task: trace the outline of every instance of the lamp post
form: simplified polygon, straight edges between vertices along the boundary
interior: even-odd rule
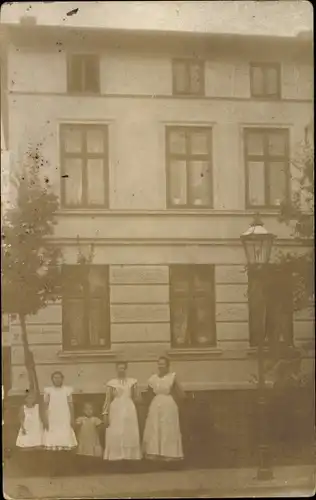
[[[273,478],[273,473],[270,460],[267,438],[267,427],[268,423],[267,414],[267,403],[264,364],[266,329],[266,298],[264,282],[264,275],[269,262],[273,243],[276,236],[266,230],[260,218],[260,214],[256,214],[252,223],[248,229],[240,236],[245,252],[248,267],[252,268],[256,273],[258,279],[255,279],[255,286],[259,288],[257,290],[261,299],[264,312],[258,335],[258,380],[259,440],[259,465],[257,475],[257,480],[269,480]]]

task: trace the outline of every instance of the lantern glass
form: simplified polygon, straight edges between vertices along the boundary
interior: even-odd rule
[[[263,265],[268,263],[270,259],[272,247],[275,236],[264,228],[263,224],[258,216],[256,216],[254,221],[247,231],[241,235],[241,239],[245,252],[248,265]]]
[[[273,241],[273,238],[269,237],[270,238],[245,238],[242,240],[244,248],[246,254],[247,262],[250,265],[255,264],[260,265],[268,263],[270,259]]]

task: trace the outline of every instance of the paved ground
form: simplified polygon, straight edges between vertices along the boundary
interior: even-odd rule
[[[6,498],[21,499],[44,499],[97,498],[166,498],[170,497],[223,498],[237,498],[271,496],[295,497],[300,496],[312,496],[315,492],[316,477],[315,472],[315,466],[293,466],[291,467],[277,467],[274,471],[274,479],[262,482],[257,480],[255,469],[205,469],[190,471],[155,472],[139,474],[112,474],[91,476],[43,478],[35,477],[21,478],[7,477],[4,473],[4,492]]]

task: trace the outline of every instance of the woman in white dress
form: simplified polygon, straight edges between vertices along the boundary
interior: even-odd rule
[[[116,366],[117,370],[117,377],[112,379],[107,383],[106,392],[106,397],[103,409],[104,422],[106,427],[104,460],[113,461],[135,461],[141,459],[141,452],[138,420],[135,402],[139,400],[139,396],[137,386],[137,380],[126,376],[127,366],[127,362],[118,362]]]
[[[153,398],[150,405],[144,431],[143,442],[143,450],[146,458],[156,460],[168,461],[183,460],[182,438],[180,428],[178,406],[174,398],[183,398],[185,395],[181,387],[176,378],[176,374],[169,372],[169,360],[163,356],[158,359],[158,373],[151,376],[148,382],[148,391],[152,394]]]
[[[74,430],[74,417],[72,397],[73,389],[63,385],[64,377],[60,371],[55,371],[51,377],[53,385],[44,389],[44,402],[46,409],[46,429],[44,433],[44,445],[47,450],[59,451],[64,450],[68,451],[76,448],[77,442]]]

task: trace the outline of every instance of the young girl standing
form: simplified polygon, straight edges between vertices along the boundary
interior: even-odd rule
[[[84,473],[97,470],[98,465],[98,459],[102,458],[103,451],[101,446],[99,434],[99,428],[103,423],[99,418],[94,415],[94,409],[92,403],[86,402],[83,407],[83,415],[77,418],[76,421],[78,441],[77,455],[78,459],[77,463],[80,468],[80,472]]]
[[[76,424],[78,427],[78,443],[77,454],[82,456],[97,457],[102,457],[102,449],[98,432],[98,427],[103,423],[98,417],[94,416],[94,409],[92,403],[86,402],[83,408],[83,416],[78,417],[76,420]]]
[[[63,374],[59,371],[57,371],[52,374],[51,379],[53,385],[44,389],[44,401],[46,409],[47,425],[44,434],[44,445],[47,450],[72,450],[77,446],[77,442],[74,430],[73,429],[74,424],[72,395],[73,391],[71,387],[68,387],[63,384],[64,378]]]
[[[27,393],[24,404],[20,410],[20,429],[17,437],[16,444],[17,447],[25,449],[39,449],[43,444],[43,425],[41,420],[39,404],[35,395],[32,391]]]

